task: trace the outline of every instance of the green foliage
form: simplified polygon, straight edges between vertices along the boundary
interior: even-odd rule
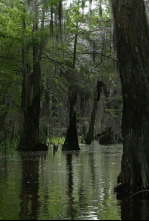
[[[1,142],[0,147],[0,149],[8,150],[11,149],[16,150],[18,148],[19,140],[20,139],[16,139],[10,140],[10,138],[5,139],[7,140]]]
[[[63,145],[65,141],[65,137],[53,137],[52,139],[48,138],[47,141],[48,144],[51,143],[54,145],[58,145],[59,144]]]
[[[68,67],[73,68],[73,65],[72,60],[67,59],[66,61],[65,59],[65,63]]]
[[[90,10],[88,1],[73,0],[69,6],[68,1],[62,1],[63,7],[61,10],[59,0],[44,1],[38,6],[39,25],[37,33],[33,33],[34,12],[32,14],[32,1],[28,1],[28,6],[25,1],[15,0],[4,1],[0,0],[0,5],[0,93],[0,114],[18,113],[19,116],[21,112],[22,72],[22,48],[25,49],[26,68],[28,72],[28,78],[33,73],[33,61],[32,50],[34,45],[38,46],[41,50],[41,69],[42,79],[41,84],[42,94],[41,117],[42,127],[47,126],[50,131],[59,130],[61,135],[66,132],[68,116],[68,104],[70,88],[75,88],[79,96],[86,96],[90,98],[89,103],[89,109],[91,109],[92,100],[97,80],[104,81],[108,89],[112,89],[116,88],[118,90],[120,86],[117,74],[116,74],[114,61],[109,57],[115,57],[112,48],[112,32],[109,0],[102,0],[102,17],[99,17],[99,1],[95,1],[94,8]],[[90,118],[89,113],[85,121],[88,126]],[[102,52],[103,56],[100,53],[93,56],[92,51],[98,52]],[[73,65],[73,60],[76,55],[76,64],[74,69]],[[77,35],[76,52],[74,50],[76,37]],[[111,117],[118,114],[110,111]],[[57,121],[60,128],[54,126]],[[121,100],[121,95],[118,97],[114,99]],[[78,113],[79,111],[79,101],[77,105]],[[78,118],[79,123],[82,118]],[[51,19],[53,15],[53,24]],[[51,136],[55,136],[53,133]]]

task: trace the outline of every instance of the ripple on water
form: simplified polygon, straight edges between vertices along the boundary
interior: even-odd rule
[[[120,219],[121,215],[121,211],[120,206],[117,206],[117,200],[112,190],[115,185],[117,177],[120,171],[120,166],[122,147],[118,146],[104,147],[95,142],[91,146],[81,145],[81,151],[69,151],[61,152],[60,148],[55,154],[51,148],[48,153],[43,152],[29,153],[25,152],[21,153],[14,152],[8,153],[0,153],[0,205],[3,205],[0,210],[0,217],[5,220],[13,219],[20,220],[85,220],[97,220],[106,219],[110,217]],[[8,213],[8,205],[11,212]]]

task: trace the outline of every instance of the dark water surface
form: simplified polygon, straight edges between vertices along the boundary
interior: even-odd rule
[[[123,201],[118,201],[112,190],[116,184],[117,175],[120,173],[120,164],[122,152],[122,145],[108,146],[109,147],[101,146],[96,142],[91,146],[81,145],[81,151],[78,153],[62,153],[61,148],[55,153],[51,148],[48,153],[20,153],[11,151],[7,152],[0,152],[0,220],[119,220],[124,219],[135,220],[144,220],[149,218],[149,203],[145,201],[136,202],[135,200]]]

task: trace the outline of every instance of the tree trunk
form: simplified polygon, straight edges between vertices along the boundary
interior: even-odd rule
[[[103,16],[102,3],[103,0],[99,0],[99,19],[102,19]]]
[[[50,38],[52,38],[54,34],[54,25],[53,12],[53,5],[51,3],[51,15],[50,28]]]
[[[63,150],[80,150],[79,146],[78,135],[77,128],[76,115],[75,106],[77,102],[77,94],[76,90],[75,90],[71,88],[70,91],[70,104],[69,123],[69,127],[67,133],[65,142],[63,148]],[[73,60],[73,67],[75,70],[76,62],[77,51],[78,35],[78,22],[77,25],[77,33],[75,35],[74,47]]]
[[[70,106],[69,123],[69,127],[67,133],[66,139],[63,147],[63,150],[80,150],[79,146],[78,137],[77,129],[76,116],[75,107],[77,100],[77,95],[76,91],[71,91],[70,100]]]
[[[94,138],[94,128],[96,116],[97,111],[98,107],[97,94],[95,91],[94,96],[94,102],[93,109],[91,115],[91,119],[89,129],[89,133],[88,131],[87,135],[85,142],[86,140],[86,144],[91,144]]]
[[[76,64],[76,60],[77,56],[76,58],[77,54],[77,49],[78,37],[78,33],[76,33],[75,36],[74,49],[73,62],[73,68],[75,68]],[[78,27],[78,24],[77,25]]]
[[[149,134],[148,136],[149,129],[149,36],[147,20],[145,12],[145,8],[143,0],[112,0],[112,5],[115,24],[115,28],[117,52],[119,63],[119,67],[122,84],[123,100],[124,105],[123,114],[123,124],[122,128],[123,132],[124,146],[121,173],[117,181],[123,184],[123,191],[128,193],[138,191],[143,186],[149,189]]]
[[[22,98],[23,120],[23,125],[19,146],[19,150],[27,151],[46,150],[48,150],[47,149],[46,145],[40,144],[39,137],[39,126],[40,106],[41,93],[40,89],[41,73],[40,61],[41,49],[38,43],[34,43],[33,46],[33,73],[31,74],[30,81],[28,75],[26,68],[26,52],[25,48],[26,48],[25,42],[22,47],[22,69],[23,77],[22,94]],[[36,41],[36,36],[38,29],[38,7],[37,0],[34,0],[34,18],[33,29],[34,41]],[[23,18],[23,23],[24,33],[26,29],[25,21],[25,18]]]
[[[4,142],[6,138],[5,135],[4,130],[6,129],[4,127],[6,118],[8,113],[7,112],[3,112],[5,113],[0,114],[0,123],[1,121],[0,128],[0,144],[3,140]],[[2,103],[1,101],[0,103]]]
[[[80,98],[80,116],[81,118],[80,122],[81,126],[82,136],[81,142],[84,143],[85,141],[85,139],[87,135],[87,126],[86,121],[88,117],[88,109],[87,105],[88,101],[89,98],[85,95],[81,95]]]
[[[94,129],[96,117],[96,115],[98,108],[98,102],[99,102],[102,91],[102,88],[104,84],[102,83],[104,82],[98,81],[97,84],[96,91],[94,93],[94,100],[93,109],[91,115],[91,119],[89,129],[89,131],[86,138],[86,144],[91,144],[92,140],[93,142],[94,136]]]

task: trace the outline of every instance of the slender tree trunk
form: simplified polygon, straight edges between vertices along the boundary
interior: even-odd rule
[[[102,1],[104,0],[99,0],[99,19],[102,19],[103,14],[102,5]]]
[[[93,61],[95,64],[96,60],[96,44],[94,40],[93,41]]]
[[[52,38],[54,35],[54,25],[53,12],[53,5],[51,3],[51,15],[50,28],[50,37]]]
[[[93,109],[91,115],[91,119],[89,128],[89,132],[87,134],[86,140],[86,144],[91,144],[92,140],[93,142],[94,136],[94,128],[96,116],[97,111],[98,107],[97,94],[95,91],[94,96],[94,100]]]
[[[142,185],[149,189],[149,33],[149,29],[145,12],[145,8],[143,0],[112,0],[112,5],[115,24],[115,28],[117,52],[119,63],[119,67],[122,84],[123,98],[124,107],[123,112],[123,130],[124,148],[123,152],[121,173],[118,179],[118,182],[123,183],[123,192],[134,192],[139,190]]]
[[[90,21],[90,25],[92,20],[93,14],[92,7],[93,3],[93,0],[89,0],[89,9]]]
[[[62,0],[59,0],[58,12],[59,16],[59,31],[60,39],[62,39],[62,21],[63,11]]]
[[[91,119],[89,129],[89,131],[86,138],[86,144],[91,144],[92,140],[93,142],[94,136],[94,129],[96,117],[96,114],[98,109],[98,105],[100,98],[102,90],[103,84],[103,82],[99,81],[97,83],[96,91],[94,93],[94,100],[93,109],[91,115]]]
[[[87,127],[86,120],[84,120],[88,118],[88,107],[87,109],[88,97],[85,95],[81,95],[80,98],[80,113],[81,121],[80,121],[82,133],[82,141],[80,142],[85,142],[85,139],[87,135]]]
[[[75,36],[74,49],[73,63],[73,68],[75,68],[76,64],[77,48],[78,37],[78,33],[76,33]]]

